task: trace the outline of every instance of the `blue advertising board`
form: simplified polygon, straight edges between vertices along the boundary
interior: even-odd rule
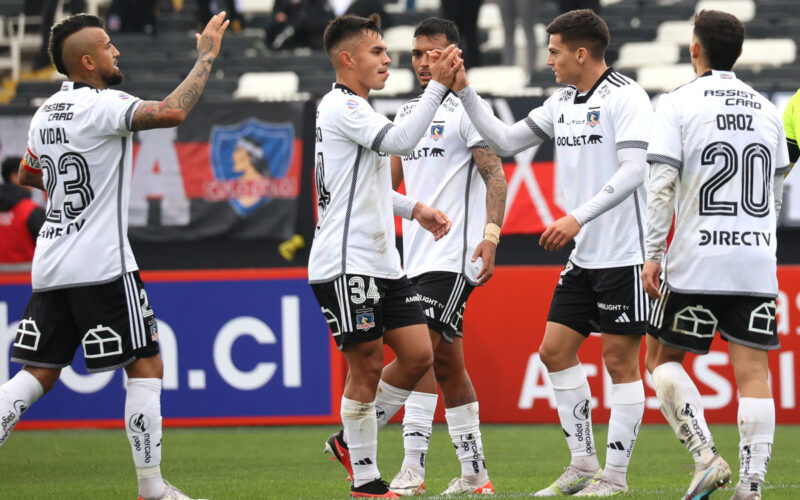
[[[332,415],[331,344],[328,328],[305,278],[227,278],[221,272],[213,279],[203,279],[203,273],[181,273],[190,279],[165,279],[152,272],[153,280],[144,277],[148,298],[158,320],[159,343],[165,368],[162,397],[162,415],[168,419],[218,418],[221,424],[234,423],[241,417],[299,417],[328,416]],[[39,420],[96,420],[121,418],[125,396],[123,371],[87,374],[81,349],[77,349],[72,367],[65,368],[57,385],[26,412],[24,423]],[[21,367],[8,361],[14,341],[16,324],[22,317],[32,289],[27,284],[0,284],[0,348],[5,353],[0,360],[0,384]]]

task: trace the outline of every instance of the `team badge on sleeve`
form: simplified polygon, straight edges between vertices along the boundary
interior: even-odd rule
[[[346,101],[346,105],[348,109],[353,110],[358,107],[359,104],[358,101],[357,101],[353,99],[349,99]]]

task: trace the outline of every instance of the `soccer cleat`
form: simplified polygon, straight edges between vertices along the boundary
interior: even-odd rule
[[[348,447],[343,438],[343,431],[342,429],[328,438],[326,442],[324,452],[331,455],[330,460],[338,460],[346,470],[348,475],[348,481],[352,481],[353,477],[353,471]]]
[[[603,497],[612,496],[628,492],[628,486],[617,484],[607,479],[601,475],[601,476],[591,481],[591,483],[573,496],[579,497]]]
[[[757,483],[743,483],[739,482],[733,495],[730,500],[761,500],[762,498],[760,489],[760,485]]]
[[[139,495],[138,500],[193,500],[176,487],[164,481],[165,489],[161,496],[149,499],[145,499]],[[196,499],[199,500],[206,500],[204,499]]]
[[[486,471],[484,471],[476,475],[456,478],[451,480],[446,490],[441,493],[441,495],[470,494],[489,495],[493,495],[495,491]]]
[[[424,470],[416,467],[405,466],[395,476],[390,485],[390,490],[399,496],[413,496],[423,494],[425,491]]]
[[[570,464],[564,471],[560,477],[547,487],[535,493],[534,497],[549,497],[565,495],[573,495],[588,486],[592,480],[600,475],[603,470],[591,471],[583,471]]]
[[[683,500],[701,500],[708,497],[710,494],[730,481],[731,475],[731,470],[727,463],[721,456],[717,455],[707,465],[696,465],[694,476],[685,496]]]
[[[352,486],[350,496],[353,498],[367,497],[372,498],[389,498],[396,499],[400,497],[389,489],[389,484],[381,479],[379,478],[364,484],[358,487]]]

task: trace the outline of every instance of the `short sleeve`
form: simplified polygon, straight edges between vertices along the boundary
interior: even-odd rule
[[[468,148],[483,147],[488,147],[488,144],[478,132],[475,128],[466,112],[464,112],[461,117],[460,130],[461,136],[465,142]],[[484,105],[488,108],[490,108],[484,101]]]
[[[22,164],[25,169],[32,173],[37,174],[41,173],[41,166],[39,160],[39,155],[37,151],[35,139],[35,133],[33,124],[37,120],[32,120],[29,129],[27,147],[22,159]]]
[[[637,85],[631,84],[618,89],[616,93],[619,97],[611,108],[611,118],[614,124],[615,138],[617,150],[632,148],[647,150],[650,137],[650,131],[653,124],[653,109],[651,101],[645,91]]]
[[[352,141],[375,151],[380,151],[381,143],[386,134],[394,125],[388,118],[374,111],[370,105],[362,99],[350,96],[336,104],[337,108],[333,110],[336,116],[335,123],[340,132]]]
[[[648,147],[647,161],[651,163],[663,163],[674,167],[678,169],[682,169],[682,149],[679,117],[671,94],[663,94],[658,101]]]
[[[141,100],[122,91],[108,89],[101,92],[96,104],[94,118],[97,129],[100,135],[124,135],[132,131],[132,121],[135,110],[141,102]]]
[[[525,123],[530,127],[532,131],[544,141],[551,139],[554,135],[553,107],[555,106],[555,100],[564,92],[563,90],[555,93],[546,100],[543,105],[532,110],[525,119]]]

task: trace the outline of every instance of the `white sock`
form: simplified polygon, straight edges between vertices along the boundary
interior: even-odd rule
[[[479,403],[475,401],[461,406],[445,409],[445,414],[448,425],[449,434],[456,449],[456,453],[461,465],[461,473],[462,477],[480,474],[486,470],[479,425]]]
[[[579,469],[584,471],[595,472],[600,468],[594,445],[591,416],[591,394],[587,378],[583,366],[579,364],[565,370],[549,373],[557,405],[559,417],[571,455],[571,464]]]
[[[3,444],[19,421],[22,415],[43,393],[43,388],[37,379],[29,372],[23,369],[0,387],[0,447]]]
[[[611,390],[611,410],[609,422],[607,445],[606,462],[603,474],[606,478],[617,484],[627,484],[626,474],[644,412],[645,402],[644,384],[640,380],[634,382],[617,384],[613,384]]]
[[[341,408],[340,413],[347,440],[353,472],[353,485],[357,487],[379,478],[380,474],[377,465],[377,426],[374,402],[363,403],[343,397],[341,401]]]
[[[707,463],[717,454],[710,431],[704,417],[701,397],[697,388],[680,363],[674,362],[668,362],[657,367],[652,373],[655,388],[661,410],[677,437],[692,455],[695,463]]]
[[[405,403],[412,391],[400,389],[390,385],[381,379],[378,385],[375,402],[375,409],[378,426],[380,428],[386,425]]]
[[[160,471],[161,453],[162,423],[160,397],[162,382],[159,378],[129,378],[127,382],[127,391],[125,407],[125,415],[126,431],[130,442],[139,485],[139,495],[145,499],[161,497],[165,487]]]
[[[738,423],[740,435],[740,483],[751,485],[756,482],[760,492],[760,487],[764,482],[768,464],[770,459],[772,445],[774,440],[775,422],[775,410],[773,398],[757,398],[743,397],[739,399],[738,416]]]
[[[433,394],[413,391],[406,402],[403,423],[403,433],[405,454],[403,463],[403,467],[416,467],[424,472],[425,466],[425,459],[432,431],[432,426],[434,415],[438,400],[438,394]]]

